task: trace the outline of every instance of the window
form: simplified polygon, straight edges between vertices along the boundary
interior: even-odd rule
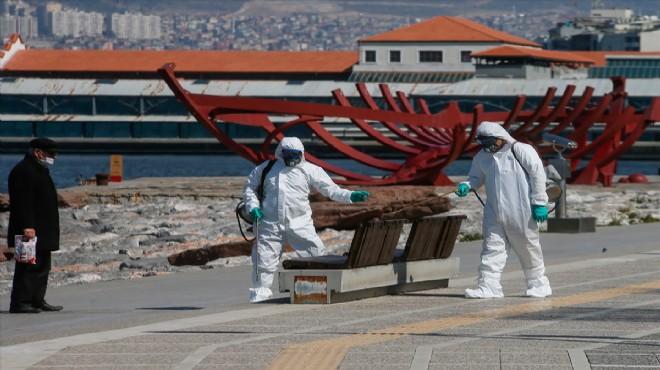
[[[401,61],[401,51],[399,50],[390,50],[389,53],[389,61],[392,63],[400,63]]]
[[[419,60],[421,63],[425,63],[429,62],[434,63],[442,63],[443,61],[443,52],[441,51],[419,51]]]
[[[461,51],[461,63],[471,63],[472,61],[471,55],[472,51],[468,51]]]
[[[365,53],[365,62],[371,63],[375,63],[376,61],[376,51],[374,50],[366,50]]]

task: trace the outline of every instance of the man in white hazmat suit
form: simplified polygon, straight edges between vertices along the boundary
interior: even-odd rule
[[[548,216],[547,205],[548,198],[545,189],[546,177],[541,159],[533,147],[524,143],[517,142],[496,122],[482,122],[477,130],[477,141],[483,148],[473,159],[467,181],[460,183],[455,192],[460,197],[466,196],[471,189],[477,189],[485,184],[487,197],[483,217],[483,241],[478,281],[476,289],[465,289],[465,296],[469,298],[502,298],[503,294],[500,279],[506,262],[508,249],[512,248],[520,260],[527,282],[526,296],[542,298],[553,294],[546,275],[539,237],[539,223],[546,221]]]
[[[322,168],[306,161],[304,157],[304,148],[302,143],[297,137],[285,137],[278,145],[275,155],[277,160],[266,174],[263,184],[263,198],[260,206],[257,190],[268,161],[261,164],[252,171],[246,180],[243,193],[243,198],[246,208],[255,224],[257,241],[252,251],[253,273],[253,286],[250,290],[250,302],[254,303],[269,299],[272,295],[271,286],[278,267],[284,243],[291,245],[299,257],[326,255],[326,248],[316,232],[312,219],[312,214],[308,196],[313,189],[335,201],[348,203],[366,201],[369,195],[367,191],[352,191],[343,189],[336,185]]]

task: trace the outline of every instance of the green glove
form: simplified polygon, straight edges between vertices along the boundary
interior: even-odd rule
[[[370,194],[369,192],[365,191],[358,190],[353,192],[352,193],[350,197],[351,202],[355,203],[359,202],[363,202],[366,201]]]
[[[257,221],[261,219],[263,217],[262,213],[258,207],[254,208],[250,211],[250,217],[251,217],[253,221]]]
[[[457,196],[462,197],[463,197],[467,196],[470,190],[470,188],[468,184],[464,183],[460,183],[457,188],[454,192]]]
[[[542,205],[532,205],[532,216],[535,221],[539,222],[543,222],[547,221],[548,217],[548,211],[546,206]]]

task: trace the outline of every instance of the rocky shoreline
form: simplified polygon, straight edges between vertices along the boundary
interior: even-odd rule
[[[102,186],[83,186],[59,191],[71,206],[60,209],[61,237],[61,250],[53,254],[53,268],[49,282],[50,286],[90,283],[107,280],[140,278],[176,272],[250,264],[249,256],[238,256],[216,259],[202,266],[171,266],[166,259],[174,253],[208,246],[242,241],[234,210],[239,201],[244,178],[145,178]],[[567,212],[570,217],[596,217],[598,227],[660,221],[660,177],[651,175],[649,184],[628,184],[616,183],[613,187],[569,185],[567,192]],[[458,198],[452,194],[448,196],[454,209],[445,214],[465,214],[469,218],[462,224],[460,237],[481,235],[481,205],[476,197]],[[326,229],[319,233],[332,254],[341,254],[348,249],[353,231]],[[0,263],[0,296],[10,292],[14,266],[13,260]],[[4,248],[9,214],[0,211],[0,245]],[[451,191],[451,187],[438,187],[435,194],[444,194]]]

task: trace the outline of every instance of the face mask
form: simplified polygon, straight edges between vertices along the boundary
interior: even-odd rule
[[[285,165],[290,167],[294,167],[299,164],[302,160],[302,152],[298,150],[292,149],[283,149],[282,152],[282,158],[285,163]]]
[[[40,164],[46,168],[48,168],[54,164],[54,158],[48,157],[44,158],[46,159],[39,159],[38,161]]]
[[[486,152],[490,153],[494,153],[500,150],[501,148],[502,147],[497,144],[498,137],[488,136],[479,136],[476,140],[483,148]]]

